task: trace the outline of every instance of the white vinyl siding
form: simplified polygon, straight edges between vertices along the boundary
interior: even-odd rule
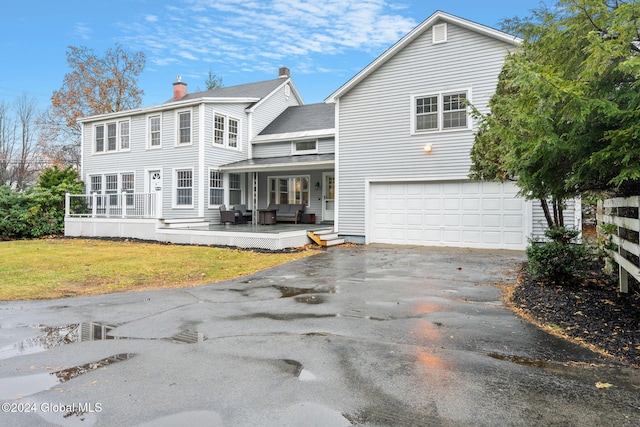
[[[367,208],[365,200],[365,182],[390,179],[407,180],[466,180],[471,166],[470,151],[474,141],[474,122],[468,117],[467,127],[444,131],[415,131],[416,109],[415,98],[438,96],[442,105],[442,96],[466,92],[469,99],[480,112],[487,112],[489,98],[494,92],[506,54],[514,46],[461,27],[447,23],[447,43],[434,45],[431,31],[427,30],[340,98],[337,110],[339,126],[336,176],[338,181],[337,226],[341,235],[360,237],[366,236],[364,216]],[[432,143],[433,151],[425,154],[424,145]]]

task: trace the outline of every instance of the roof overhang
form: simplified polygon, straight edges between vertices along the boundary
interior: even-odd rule
[[[244,160],[220,166],[220,170],[226,172],[272,172],[317,170],[333,168],[335,164],[335,156],[332,152],[331,154],[319,154],[277,157]]]
[[[297,141],[309,139],[330,138],[335,137],[335,127],[330,129],[322,129],[305,131],[281,133],[277,134],[257,135],[252,141],[252,143],[283,142],[281,141]]]
[[[411,31],[346,83],[324,100],[328,103],[334,103],[396,54],[421,35],[429,28],[439,21],[447,22],[485,35],[515,46],[519,45],[522,41],[522,39],[484,25],[480,24],[440,11],[436,12]]]
[[[229,104],[236,104],[241,103],[252,104],[258,102],[261,98],[249,97],[227,97],[223,98],[209,97],[202,97],[198,98],[185,100],[179,100],[158,105],[157,106],[125,110],[119,112],[96,115],[92,116],[84,117],[77,122],[82,123],[107,120],[137,115],[150,114],[161,111],[168,110],[172,110],[178,108],[184,108],[197,105],[204,103]]]

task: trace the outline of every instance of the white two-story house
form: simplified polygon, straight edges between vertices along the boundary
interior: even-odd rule
[[[515,36],[442,12],[436,12],[319,104],[305,105],[286,68],[281,68],[277,79],[189,94],[183,82],[174,83],[174,98],[158,106],[86,118],[82,122],[82,176],[87,185],[88,208],[67,215],[66,234],[71,235],[137,237],[168,241],[264,247],[248,234],[241,239],[218,239],[211,236],[229,233],[264,233],[254,219],[252,227],[218,227],[221,205],[245,204],[255,212],[272,204],[301,203],[317,225],[329,224],[335,234],[350,242],[507,249],[524,250],[530,237],[542,234],[545,225],[541,207],[518,196],[515,185],[507,183],[469,181],[470,153],[477,127],[469,103],[485,113],[505,58],[521,43]],[[567,225],[579,225],[579,204],[564,212]],[[305,244],[307,237],[303,237],[275,247]],[[153,199],[153,207],[139,208],[138,196],[147,201]],[[199,237],[184,238],[187,228]]]

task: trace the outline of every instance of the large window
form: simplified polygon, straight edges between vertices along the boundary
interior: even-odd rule
[[[219,205],[224,204],[224,192],[223,173],[219,171],[214,170],[210,170],[209,184],[210,190],[210,196],[209,205]]]
[[[135,186],[135,175],[131,172],[125,173],[111,173],[99,175],[90,175],[90,193],[95,193],[107,195],[109,196],[109,204],[115,206],[120,204],[120,197],[123,192],[130,193],[127,197],[127,205],[131,206],[134,202],[133,198],[133,194]],[[98,199],[99,207],[103,204],[102,199]]]
[[[242,203],[241,197],[242,193],[241,188],[241,174],[235,174],[231,173],[229,176],[229,204],[233,205]]]
[[[151,148],[159,148],[161,145],[161,118],[158,114],[157,116],[150,116],[148,119],[148,146]]]
[[[460,92],[414,97],[414,105],[415,119],[414,132],[459,129],[468,127],[467,96],[467,91],[460,91]]]
[[[289,177],[269,177],[269,204],[303,204],[307,206],[309,205],[309,176],[293,176]]]
[[[191,113],[188,111],[178,112],[178,144],[191,144]]]
[[[176,170],[176,183],[175,206],[193,206],[193,171],[190,169],[186,169],[184,170]]]
[[[129,136],[130,123],[128,119],[122,121],[96,125],[94,135],[94,153],[116,152],[121,151],[127,151],[130,149]]]
[[[239,120],[218,114],[214,114],[213,144],[234,149],[240,149],[239,132]]]

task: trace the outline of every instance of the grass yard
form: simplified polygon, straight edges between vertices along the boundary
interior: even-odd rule
[[[85,239],[42,239],[38,240],[8,241],[0,242],[0,300],[45,299],[164,288],[175,288],[192,286],[224,280],[246,275],[271,267],[318,253],[312,249],[289,253],[263,253],[225,248],[169,245],[135,242],[120,242]]]

